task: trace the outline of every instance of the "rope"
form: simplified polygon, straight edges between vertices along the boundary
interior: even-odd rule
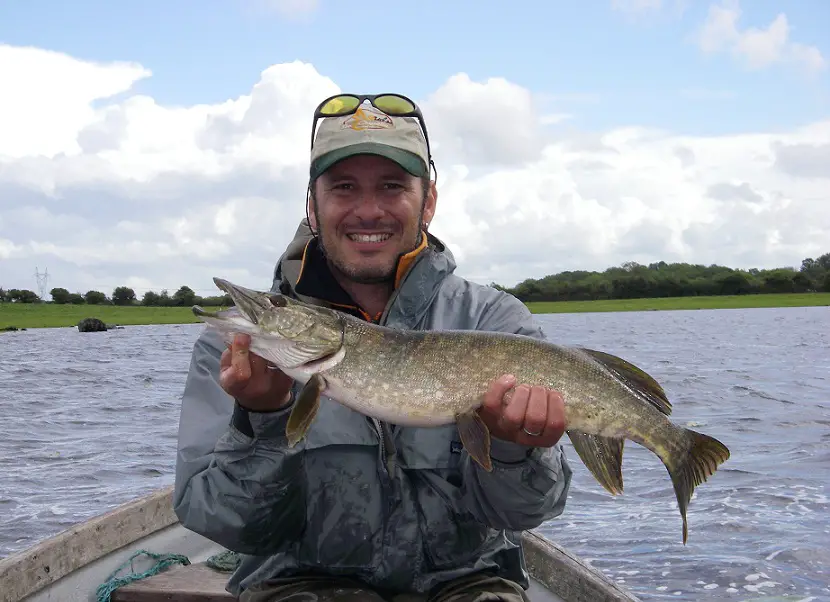
[[[110,596],[114,591],[123,586],[157,574],[174,564],[190,565],[190,561],[186,556],[177,554],[157,554],[143,550],[135,553],[109,576],[106,581],[99,586],[96,591],[96,602],[110,602]],[[142,555],[153,559],[157,562],[144,572],[136,573],[133,567],[133,560]],[[117,575],[128,566],[132,572],[124,576]]]
[[[207,566],[215,570],[222,572],[233,572],[238,566],[240,559],[238,553],[227,550],[209,557],[206,561]]]

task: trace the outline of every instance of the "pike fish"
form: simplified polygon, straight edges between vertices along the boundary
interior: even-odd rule
[[[660,384],[642,369],[614,355],[582,347],[568,347],[526,336],[488,331],[412,331],[371,324],[338,311],[298,301],[284,295],[252,290],[215,277],[214,283],[231,297],[236,307],[214,313],[194,305],[193,314],[220,332],[228,344],[236,332],[251,335],[251,351],[267,360],[303,386],[294,403],[285,431],[291,447],[301,440],[315,418],[322,395],[365,415],[403,426],[432,427],[455,423],[465,450],[484,470],[491,471],[489,430],[477,412],[490,383],[503,374],[514,374],[518,382],[558,389],[564,399],[566,432],[576,452],[594,477],[612,495],[623,493],[622,456],[626,438],[645,447],[658,456],[670,475],[682,520],[682,538],[685,545],[688,533],[686,511],[695,487],[706,481],[730,455],[728,448],[715,438],[670,422],[672,406]]]

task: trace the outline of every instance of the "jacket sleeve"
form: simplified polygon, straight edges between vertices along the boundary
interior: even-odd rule
[[[306,486],[301,468],[300,446],[290,449],[286,445],[285,428],[290,408],[270,413],[250,413],[246,423],[250,428],[238,428],[231,423],[236,403],[218,384],[219,361],[224,345],[218,335],[207,330],[195,343],[182,399],[174,491],[174,510],[183,526],[233,551],[246,554],[269,554],[275,545],[295,537],[296,531],[303,528],[305,519],[304,504]]]
[[[463,478],[465,500],[468,508],[480,521],[495,528],[517,531],[531,529],[561,514],[564,509],[573,472],[567,461],[560,441],[552,448],[534,448],[493,438],[491,444],[492,472],[485,471],[464,452]],[[478,325],[479,330],[510,332],[543,339],[544,335],[525,305],[513,296],[502,293],[498,302],[483,316]]]

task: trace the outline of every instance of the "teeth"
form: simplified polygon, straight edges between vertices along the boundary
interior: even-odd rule
[[[391,234],[385,233],[387,234],[350,234],[349,238],[354,241],[364,243],[371,242],[381,242],[391,237]]]

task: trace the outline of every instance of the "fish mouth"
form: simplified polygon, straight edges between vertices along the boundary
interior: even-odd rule
[[[229,295],[240,313],[246,318],[254,324],[259,324],[259,317],[274,306],[271,300],[271,295],[262,291],[258,291],[234,284],[222,278],[214,277],[213,280],[217,287]],[[199,315],[214,317],[223,317],[217,314],[212,315],[208,312],[200,308],[203,313],[196,313]],[[194,307],[194,314],[197,310]]]
[[[197,316],[201,317],[220,318],[218,312],[205,310],[205,309],[198,305],[192,305],[192,312]]]
[[[196,316],[201,317],[213,318],[217,319],[221,319],[229,317],[231,310],[229,309],[225,310],[215,311],[208,310],[198,305],[192,305],[192,311]]]
[[[193,305],[191,308],[192,313],[204,321],[217,326],[224,324],[229,324],[233,323],[238,325],[238,319],[241,314],[238,307],[231,307],[226,309],[216,310],[210,310],[198,305]]]

